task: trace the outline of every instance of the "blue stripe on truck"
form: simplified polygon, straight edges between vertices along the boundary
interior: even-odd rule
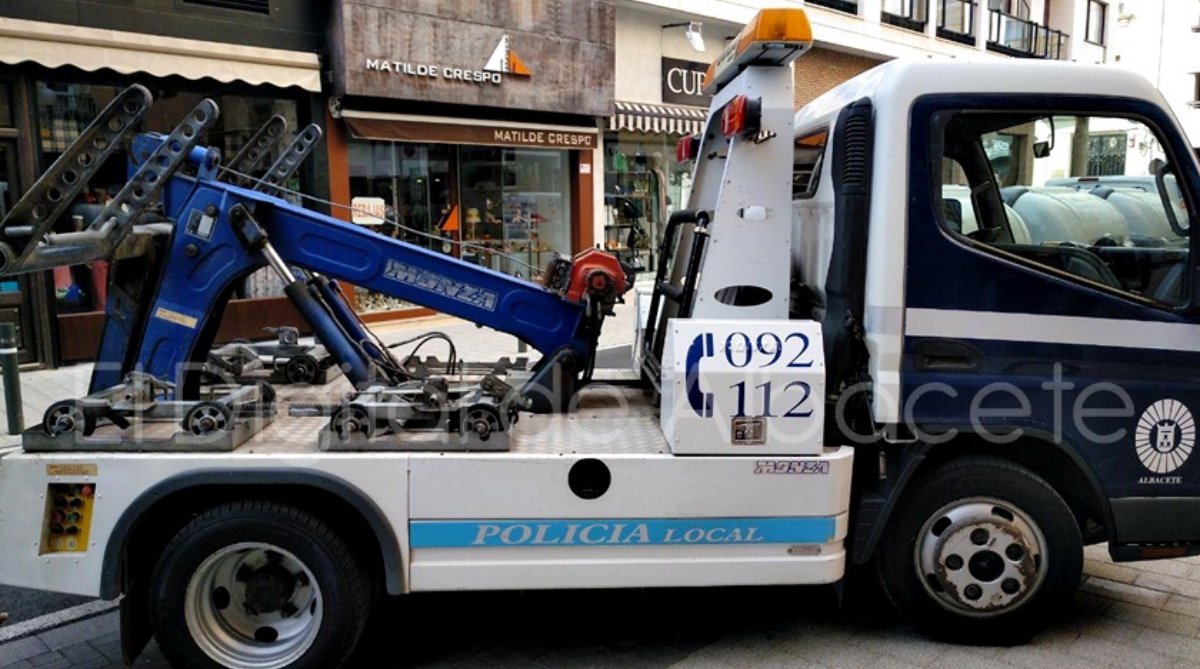
[[[760,518],[640,519],[469,520],[457,521],[410,521],[410,542],[412,548],[511,547],[516,546],[590,546],[751,544],[762,543],[826,543],[835,539],[836,523],[834,517],[766,517]]]

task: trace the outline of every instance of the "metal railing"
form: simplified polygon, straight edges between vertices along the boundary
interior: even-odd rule
[[[924,31],[928,18],[928,0],[883,0],[881,18],[884,23],[915,31]]]
[[[938,25],[937,36],[967,44],[974,44],[974,15],[977,2],[973,0],[939,0]]]
[[[1018,57],[1053,59],[1066,59],[1067,35],[1061,32],[1033,22],[1010,15],[999,10],[989,10],[989,24],[988,49]]]
[[[820,6],[852,14],[857,14],[858,10],[858,4],[857,0],[808,0],[807,4]]]

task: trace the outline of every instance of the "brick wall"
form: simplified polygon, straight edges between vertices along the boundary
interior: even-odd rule
[[[873,67],[882,61],[844,53],[818,47],[814,47],[810,52],[805,54],[794,62],[794,85],[795,107],[798,109],[838,84]]]

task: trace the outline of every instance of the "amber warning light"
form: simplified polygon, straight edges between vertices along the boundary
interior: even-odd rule
[[[733,79],[743,68],[753,65],[785,67],[812,47],[812,31],[804,9],[762,9],[710,65],[705,76],[704,93],[710,94]]]

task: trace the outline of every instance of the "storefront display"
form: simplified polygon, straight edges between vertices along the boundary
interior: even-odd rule
[[[287,122],[287,139],[313,120],[323,121],[321,52],[325,47],[328,8],[297,0],[274,0],[268,14],[235,2],[218,8],[194,2],[175,3],[169,11],[147,13],[125,2],[99,12],[89,0],[56,0],[52,7],[36,0],[14,0],[0,15],[0,132],[0,211],[14,204],[60,156],[117,94],[132,84],[144,85],[155,101],[134,132],[168,132],[205,97],[220,106],[216,123],[199,142],[218,150],[227,162],[256,130],[275,114]],[[13,318],[21,325],[21,360],[50,365],[93,359],[100,343],[107,305],[111,300],[106,262],[94,262],[72,267],[32,272],[13,281],[0,283],[0,319]],[[218,340],[272,336],[264,327],[296,324],[299,318],[272,273],[263,270],[234,288],[236,298],[223,318]],[[126,182],[131,135],[101,164],[83,193],[54,224],[57,232],[89,227],[98,211]],[[302,173],[285,188],[304,187],[311,195],[328,198],[327,182]]]
[[[383,217],[359,216],[359,220],[384,234],[516,276],[529,277],[542,268],[552,252],[571,254],[570,184],[567,151],[508,147],[355,140],[348,145],[351,202],[364,202],[373,197],[383,202]],[[412,307],[402,300],[361,289],[355,294],[360,313],[384,312]]]
[[[685,207],[691,188],[691,166],[675,161],[674,147],[681,134],[651,134],[627,131],[606,133],[605,144],[606,171],[605,176],[606,232],[605,247],[642,271],[655,271],[657,267],[657,252],[662,242],[666,222],[671,213]]]
[[[139,130],[168,133],[179,116],[205,97],[214,98],[221,110],[221,116],[202,143],[220,149],[223,156],[233,156],[252,132],[276,114],[282,115],[290,128],[298,127],[296,101],[290,100],[182,91],[170,91],[154,104]],[[51,165],[121,89],[115,86],[75,83],[57,80],[45,80],[36,82],[37,121],[42,164]],[[57,268],[53,272],[57,312],[62,314],[103,312],[106,304],[107,262],[97,262],[69,268]],[[85,190],[85,204],[105,205],[126,182],[129,154],[127,145],[114,152]],[[283,293],[281,281],[270,270],[261,270],[250,277],[235,292],[238,298],[281,297]],[[57,231],[80,230],[91,222],[88,209],[78,209],[76,213],[62,218]],[[296,179],[288,188],[297,190],[300,185]]]

